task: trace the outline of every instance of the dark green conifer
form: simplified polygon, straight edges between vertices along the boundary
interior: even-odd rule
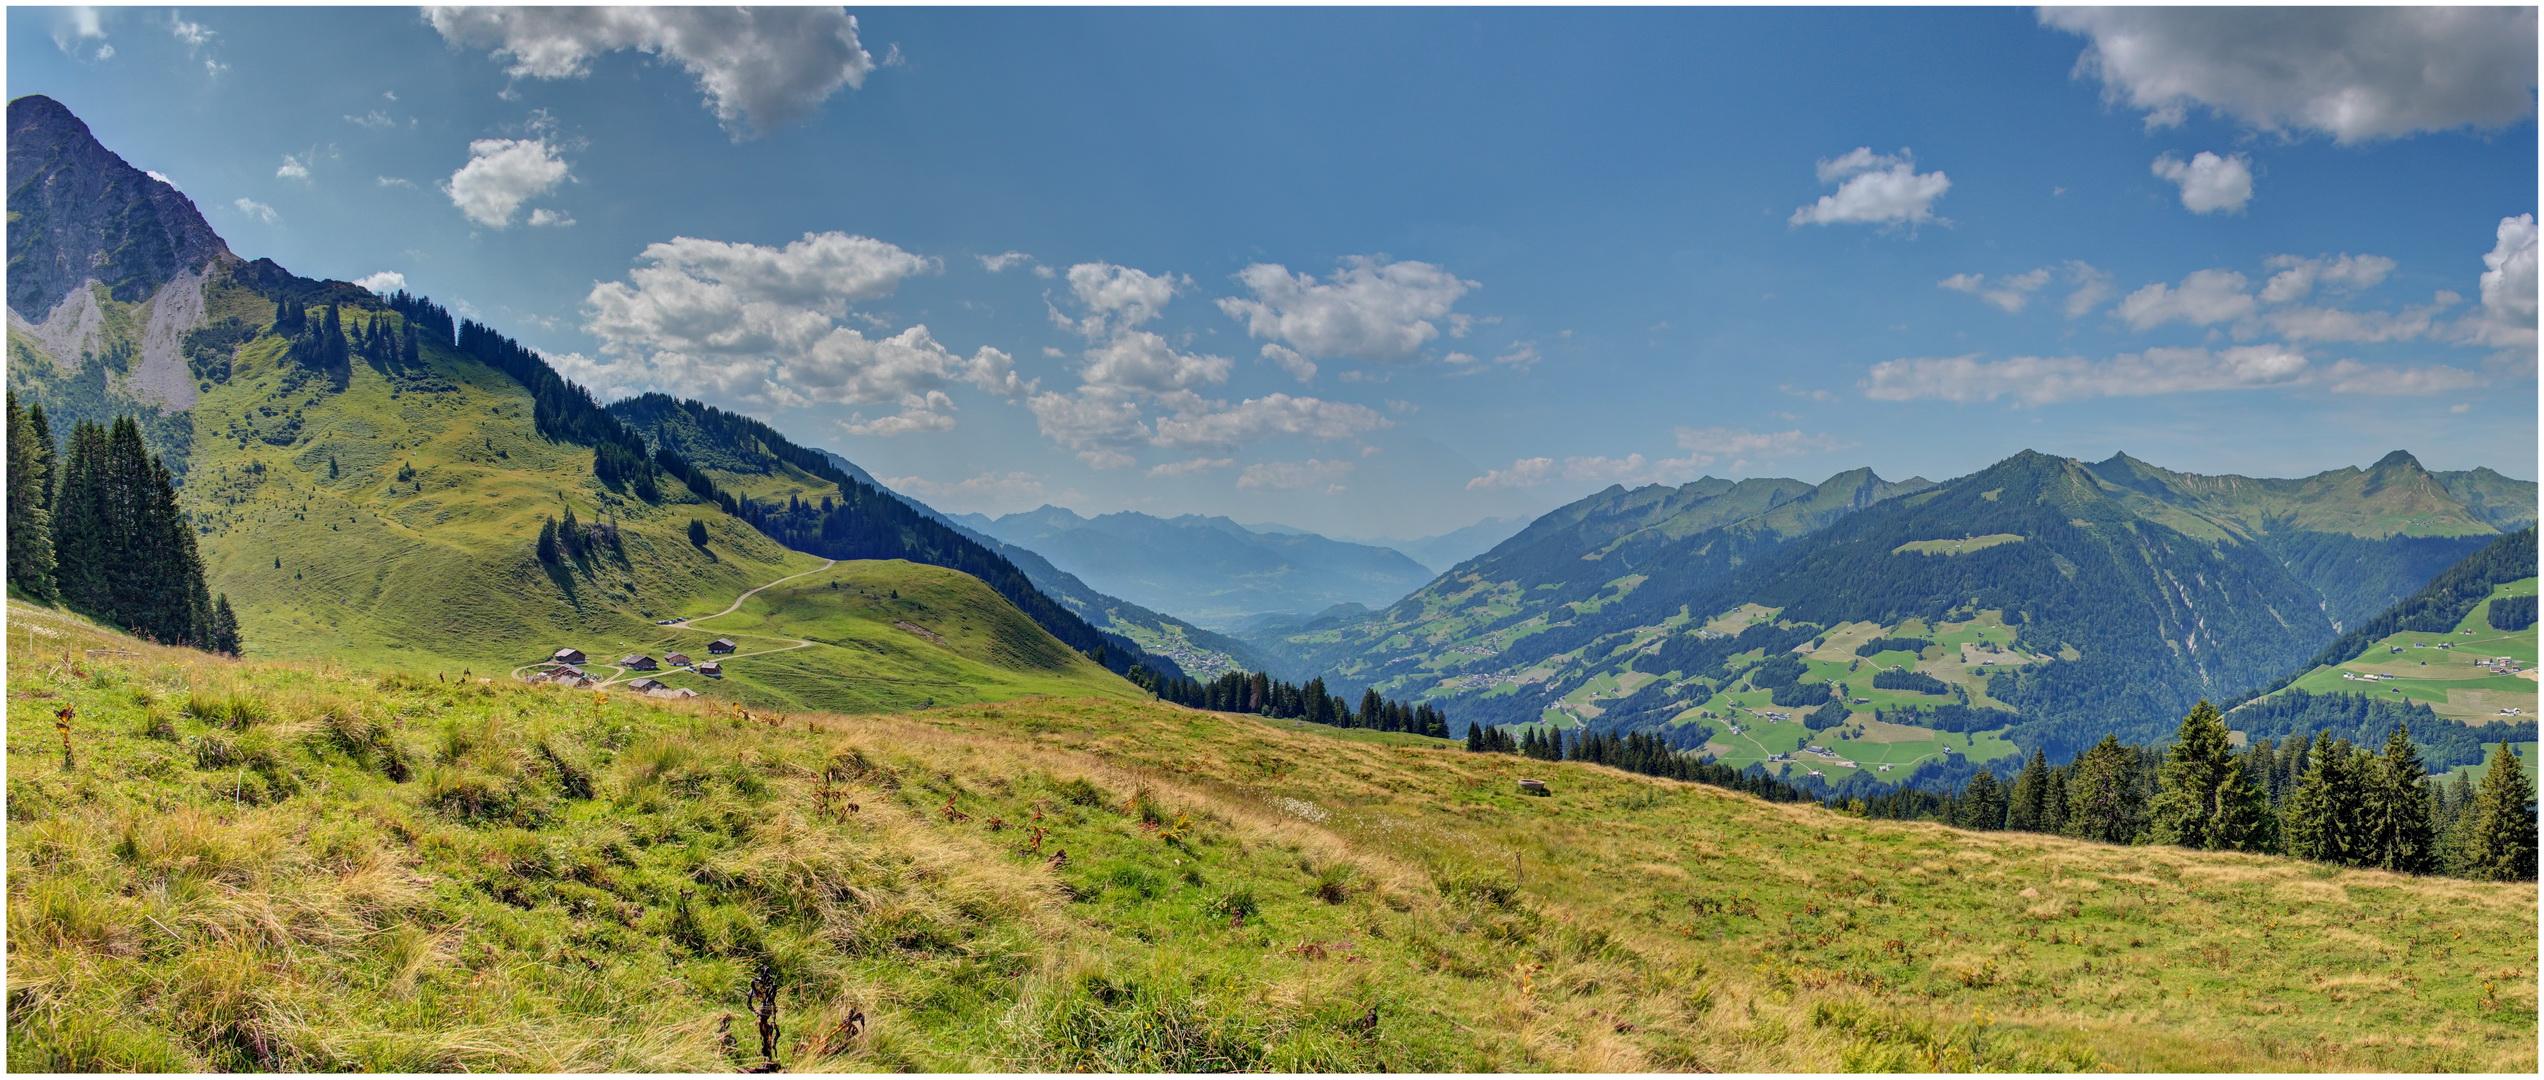
[[[2063,830],[2067,835],[2113,843],[2135,843],[2144,828],[2144,806],[2140,795],[2138,754],[2119,743],[2115,736],[2107,735],[2077,760],[2067,786],[2066,818]]]
[[[2465,825],[2465,876],[2485,881],[2528,881],[2536,879],[2538,825],[2533,786],[2512,747],[2504,740],[2492,755]]]
[[[2157,774],[2157,793],[2148,805],[2150,842],[2213,850],[2259,850],[2265,801],[2244,768],[2233,757],[2227,729],[2218,710],[2202,699],[2186,717]]]
[[[2015,780],[2010,795],[2005,827],[2010,830],[2031,831],[2052,831],[2049,822],[2051,773],[2043,751],[2036,748]]]
[[[2374,844],[2362,825],[2366,767],[2347,740],[2334,740],[2328,732],[2319,732],[2308,754],[2308,767],[2281,813],[2283,847],[2289,855],[2342,865],[2364,865],[2374,860]]]
[[[13,392],[6,399],[8,473],[7,480],[8,581],[23,595],[41,601],[53,599],[57,586],[51,522],[45,483],[49,448],[41,444],[30,416],[20,410]]]
[[[2364,816],[2375,854],[2371,864],[2398,872],[2425,874],[2436,869],[2435,837],[2430,813],[2427,772],[2405,725],[2397,725],[2390,735],[2384,754],[2373,762],[2365,792]]]

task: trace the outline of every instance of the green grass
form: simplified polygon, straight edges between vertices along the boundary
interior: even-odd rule
[[[1951,556],[1974,552],[2005,544],[2022,542],[2025,538],[2018,534],[1989,534],[1961,539],[1945,539],[1907,542],[1893,549],[1893,554],[1914,553],[1932,556],[1936,555]]]
[[[1868,820],[1582,765],[1467,754],[1432,739],[1313,728],[1127,700],[1037,699],[900,716],[797,716],[771,726],[710,707],[272,661],[231,662],[112,639],[48,611],[12,604],[9,719],[9,1066],[19,1070],[729,1071],[757,1055],[744,989],[763,960],[776,973],[780,1060],[791,1069],[1027,1071],[2367,1070],[2532,1072],[2536,1064],[2536,890],[2218,854]],[[77,765],[65,770],[51,716],[68,706]],[[1519,776],[1546,779],[1552,798],[1520,796]],[[718,1048],[729,1015],[741,1053]]]
[[[2505,719],[2501,709],[2516,708],[2520,719],[2537,716],[2537,682],[2522,676],[2498,675],[2482,667],[2483,661],[2509,656],[2522,668],[2534,670],[2537,660],[2537,630],[2499,631],[2488,624],[2489,598],[2484,599],[2448,633],[2410,632],[2392,634],[2370,646],[2363,654],[2341,664],[2313,669],[2292,683],[2292,688],[2312,693],[2348,693],[2417,701],[2429,705],[2438,715],[2477,724]],[[2529,578],[2496,586],[2491,598],[2535,594],[2538,579]],[[2391,678],[2368,681],[2366,675],[2383,675]]]

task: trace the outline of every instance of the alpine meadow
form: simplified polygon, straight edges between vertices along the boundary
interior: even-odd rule
[[[10,8],[6,290],[7,1066],[27,1072],[2536,1072],[2538,1068],[2537,21],[2534,8],[959,9],[955,8]]]

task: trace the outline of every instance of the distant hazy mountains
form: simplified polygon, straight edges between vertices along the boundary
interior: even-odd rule
[[[1435,574],[1447,572],[1461,563],[1487,552],[1531,523],[1528,518],[1487,518],[1472,525],[1439,535],[1409,540],[1370,536],[1338,536],[1333,538],[1347,542],[1393,549],[1432,569]],[[1302,531],[1270,524],[1255,524],[1247,527],[1263,532]]]
[[[1061,507],[1045,506],[1033,511],[1004,516],[954,515],[954,520],[986,535],[1038,553],[1097,590],[1216,629],[1264,613],[1313,613],[1341,604],[1388,605],[1430,582],[1431,568],[1396,550],[1329,539],[1312,533],[1249,528],[1224,517],[1183,516],[1167,519],[1129,511],[1087,518]]]

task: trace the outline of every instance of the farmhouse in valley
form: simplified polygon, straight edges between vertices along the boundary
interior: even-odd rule
[[[721,655],[733,653],[737,647],[735,643],[729,639],[719,638],[709,644],[708,651],[715,655]]]

